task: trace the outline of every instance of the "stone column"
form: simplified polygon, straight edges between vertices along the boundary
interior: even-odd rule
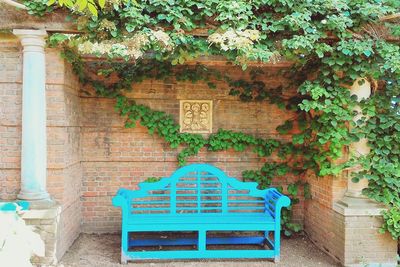
[[[364,79],[357,79],[350,88],[350,92],[352,96],[356,96],[358,102],[367,99],[371,96],[371,83]],[[368,186],[368,179],[362,179],[358,182],[354,183],[351,178],[351,175],[349,175],[347,185],[347,190],[345,194],[346,197],[359,198],[367,198],[362,194],[362,190]],[[368,154],[370,150],[367,139],[364,138],[359,141],[351,144],[349,150],[350,154],[356,157],[364,156]],[[360,106],[356,106],[354,110],[358,113],[353,119],[354,122],[357,122],[362,116],[361,110]],[[360,165],[351,170],[355,172],[360,171]]]
[[[23,78],[22,101],[22,138],[21,161],[21,189],[18,198],[26,200],[49,200],[49,195],[46,189],[47,167],[46,115],[45,68],[45,55],[44,51],[45,41],[47,34],[45,30],[15,29],[13,32],[20,40],[23,47]]]
[[[368,179],[362,179],[357,183],[352,182],[351,175],[348,175],[347,190],[343,198],[333,205],[335,230],[339,235],[336,239],[335,244],[339,249],[341,255],[337,255],[344,266],[358,267],[359,266],[396,266],[397,242],[392,239],[388,233],[384,234],[377,233],[382,223],[381,211],[385,210],[385,206],[372,200],[362,195],[362,190],[368,186]],[[352,95],[356,95],[359,101],[366,99],[371,96],[371,84],[364,79],[364,83],[358,83],[363,79],[357,79],[350,89]],[[350,154],[357,156],[367,155],[370,150],[367,143],[367,139],[362,139],[350,146]],[[357,121],[362,115],[360,114],[361,108],[358,106],[354,109],[359,112],[352,120]],[[361,166],[357,166],[350,171],[356,172],[360,170]]]
[[[362,179],[358,182],[354,183],[351,178],[350,173],[347,178],[347,190],[342,200],[339,201],[340,206],[335,205],[338,208],[352,208],[357,209],[357,212],[361,212],[363,208],[367,208],[370,213],[372,206],[375,210],[374,214],[378,214],[382,211],[384,207],[362,195],[362,190],[368,186],[368,179]],[[353,84],[350,88],[351,95],[355,95],[358,102],[369,98],[371,94],[371,83],[365,79],[359,78]],[[364,156],[368,154],[370,150],[367,139],[363,138],[357,142],[351,144],[349,148],[349,153],[355,157],[359,157]],[[360,106],[357,106],[353,109],[358,113],[353,119],[354,122],[358,121],[362,116]],[[361,166],[356,166],[350,171],[355,172],[360,171]]]

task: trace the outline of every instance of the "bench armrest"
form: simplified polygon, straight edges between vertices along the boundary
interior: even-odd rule
[[[129,194],[130,196],[130,190],[124,188],[120,188],[117,192],[115,196],[112,198],[112,202],[113,206],[117,207],[121,207],[122,211],[124,212],[124,211],[128,212],[129,211],[130,199]]]
[[[281,194],[276,188],[269,188],[266,195],[265,199],[265,203],[266,211],[267,212],[272,216],[277,219],[280,220],[280,216],[282,207],[287,207],[291,204],[290,198],[285,195]]]

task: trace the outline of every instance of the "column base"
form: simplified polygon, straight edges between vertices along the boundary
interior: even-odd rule
[[[56,202],[52,200],[38,201],[28,202],[31,204],[29,210],[23,213],[22,217],[25,221],[27,225],[34,226],[34,230],[40,235],[45,244],[45,257],[39,257],[35,256],[31,259],[32,263],[40,265],[54,265],[58,263],[57,252],[58,248],[57,245],[57,241],[60,236],[60,222],[61,206]]]
[[[38,192],[33,192],[35,193],[30,192],[26,192],[21,190],[19,194],[17,196],[18,199],[23,200],[29,201],[46,200],[50,200],[50,196],[46,191]]]
[[[397,267],[397,242],[393,240],[389,233],[381,234],[378,231],[382,224],[382,217],[381,212],[387,209],[383,205],[366,198],[355,198],[347,196],[334,204],[333,209],[336,213],[334,217],[336,227],[343,229],[337,229],[341,237],[337,240],[339,244],[337,244],[341,251],[340,260],[343,266],[353,267],[370,266]]]
[[[29,210],[40,210],[51,209],[57,206],[58,206],[58,204],[54,199],[50,198],[46,199],[38,200],[32,200],[28,201],[29,203]],[[24,199],[19,199],[18,197],[18,200],[22,200]]]

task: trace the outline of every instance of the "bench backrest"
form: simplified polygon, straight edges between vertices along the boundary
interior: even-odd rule
[[[159,182],[149,183],[144,182],[139,184],[139,190],[134,191],[130,191],[129,197],[132,201],[130,207],[130,213],[135,214],[140,214],[147,213],[157,214],[204,213],[233,213],[256,212],[263,213],[267,212],[273,215],[275,208],[272,202],[269,206],[265,201],[267,194],[273,194],[268,190],[261,190],[257,189],[258,184],[253,182],[242,182],[234,178],[229,177],[221,170],[211,165],[205,164],[192,164],[176,170],[169,178],[162,178]]]

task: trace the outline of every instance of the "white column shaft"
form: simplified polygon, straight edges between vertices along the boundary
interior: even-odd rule
[[[370,97],[371,93],[371,84],[366,80],[361,78],[356,80],[350,89],[352,95],[356,95],[358,101],[364,100]],[[348,181],[346,196],[353,197],[364,197],[362,194],[362,190],[368,186],[368,180],[364,178],[359,181],[358,183],[354,183],[349,176]],[[351,144],[350,149],[350,153],[357,157],[363,156],[368,154],[370,150],[368,146],[368,141],[365,137],[359,141]],[[360,106],[356,106],[355,109],[358,113],[353,119],[354,123],[362,117],[361,110]],[[356,172],[360,170],[359,165],[352,170]],[[365,82],[360,85],[359,82],[363,80]]]
[[[46,82],[45,73],[45,55],[44,51],[46,32],[43,30],[14,30],[14,34],[18,36],[23,47],[23,74],[22,109],[22,134],[21,169],[21,190],[18,196],[20,199],[33,200],[41,200],[50,198],[46,189],[47,169],[47,148],[46,125],[46,93],[45,86]]]

